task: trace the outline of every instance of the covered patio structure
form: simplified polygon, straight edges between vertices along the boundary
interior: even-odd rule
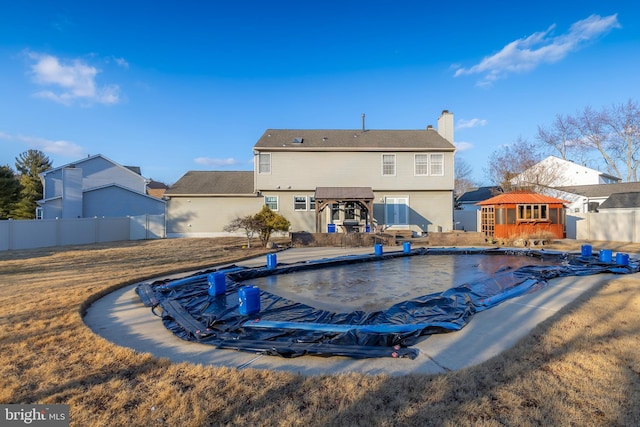
[[[373,206],[374,194],[371,187],[317,187],[315,191],[315,203],[316,233],[323,233],[322,226],[321,214],[327,206],[336,205],[345,205],[351,203],[360,207],[360,220],[344,220],[342,225],[350,228],[344,228],[347,232],[360,226],[360,222],[362,219],[362,214],[364,211],[365,229],[373,223]],[[350,224],[346,221],[354,221]]]

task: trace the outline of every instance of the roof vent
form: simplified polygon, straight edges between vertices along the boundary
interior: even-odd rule
[[[303,142],[303,138],[301,137],[297,137],[293,138],[292,142],[298,144],[304,143]]]
[[[434,129],[432,125],[428,125],[427,128],[427,130],[433,130]]]
[[[329,137],[323,136],[322,139],[324,141],[326,141],[328,138]]]

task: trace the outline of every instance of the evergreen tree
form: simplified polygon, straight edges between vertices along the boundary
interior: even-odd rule
[[[271,210],[268,206],[264,205],[261,211],[253,216],[253,220],[255,223],[256,231],[261,241],[262,245],[266,247],[271,235],[275,231],[288,231],[290,227],[290,222],[283,216]]]
[[[13,211],[20,196],[20,183],[10,166],[0,166],[0,220],[4,220],[10,218]]]
[[[42,151],[31,149],[20,154],[16,159],[16,168],[21,174],[20,183],[22,188],[20,194],[20,199],[16,205],[13,214],[14,218],[19,219],[31,219],[35,218],[35,212],[37,205],[37,201],[42,199],[43,195],[43,187],[40,179],[39,174],[51,168],[51,161]]]

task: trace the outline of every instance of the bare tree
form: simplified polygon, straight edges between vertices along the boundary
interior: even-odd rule
[[[527,184],[518,178],[522,173],[536,164],[540,160],[540,156],[534,145],[521,137],[519,137],[514,143],[505,145],[493,152],[489,160],[491,162],[485,172],[490,180],[497,185],[501,186],[505,191],[509,191]]]
[[[257,219],[253,215],[249,215],[244,217],[237,217],[234,219],[227,225],[223,229],[224,231],[234,233],[240,230],[244,230],[245,235],[247,239],[247,247],[251,249],[251,239],[258,233],[260,229],[260,225]]]
[[[462,194],[471,188],[477,185],[472,181],[471,176],[473,171],[471,166],[465,160],[456,157],[455,160],[454,187],[454,191],[457,196]]]
[[[584,107],[586,108],[575,117],[575,121],[577,129],[580,135],[581,144],[584,149],[597,151],[604,161],[608,174],[618,177],[622,176],[615,160],[612,156],[612,147],[609,140],[608,118],[605,110],[596,111],[589,107]]]
[[[626,182],[638,181],[638,169],[640,165],[640,109],[637,102],[629,100],[626,103],[615,105],[604,111],[604,124],[607,128],[608,132],[608,139],[607,148],[611,159],[621,166],[615,168],[619,171],[624,168],[626,171]],[[620,174],[616,176],[623,177]]]
[[[550,149],[555,155],[556,151],[560,158],[567,160],[577,160],[572,158],[577,156],[582,162],[584,151],[584,146],[580,143],[580,139],[576,121],[573,117],[558,114],[549,127],[538,126],[538,131],[536,138],[544,150]]]

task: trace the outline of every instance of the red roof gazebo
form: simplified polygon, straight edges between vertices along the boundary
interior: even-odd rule
[[[530,236],[549,231],[555,238],[564,238],[566,234],[566,225],[565,200],[530,192],[513,192],[499,195],[478,203],[481,208],[481,227],[486,236],[498,238],[512,238],[518,236]]]

